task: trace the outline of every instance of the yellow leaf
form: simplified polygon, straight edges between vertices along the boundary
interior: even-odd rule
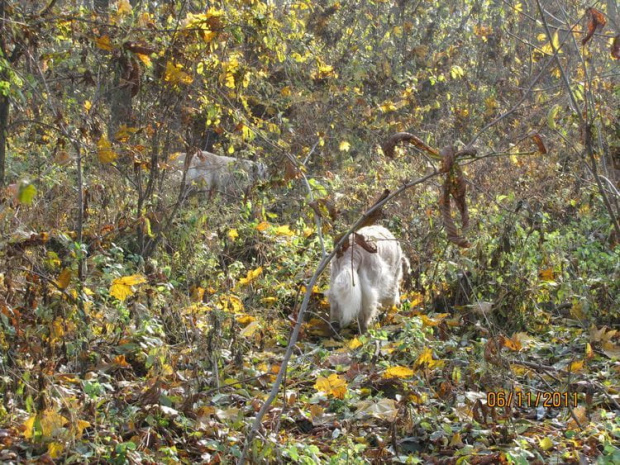
[[[108,35],[103,35],[105,36],[97,37],[94,39],[96,46],[100,49],[108,51],[112,51],[114,47],[112,45],[110,39]]]
[[[53,459],[56,459],[60,457],[64,450],[64,444],[63,444],[56,442],[52,442],[48,444],[48,452],[49,456]]]
[[[388,368],[383,375],[384,378],[408,378],[414,375],[414,371],[408,367],[400,366],[394,366]]]
[[[246,315],[239,315],[236,319],[237,322],[242,325],[246,325],[256,320],[256,318],[250,315],[244,314]]]
[[[32,439],[34,435],[34,430],[36,418],[38,416],[34,415],[33,415],[30,417],[24,422],[23,427],[24,431],[23,434],[26,439]]]
[[[63,269],[58,278],[56,282],[59,288],[63,290],[67,288],[70,282],[72,273],[70,269],[68,268],[64,268],[66,269]]]
[[[314,233],[314,231],[312,228],[308,227],[307,227],[303,229],[303,236],[307,238],[308,237]]]
[[[134,291],[131,286],[135,285],[142,284],[146,282],[146,278],[141,275],[132,275],[129,276],[118,278],[112,281],[109,292],[111,296],[115,297],[119,300],[123,301],[129,296],[133,295]]]
[[[586,346],[586,358],[589,359],[593,358],[594,354],[592,347],[590,343],[587,343]]]
[[[432,349],[428,348],[426,348],[419,356],[416,361],[416,366],[420,366],[426,364],[430,366],[433,362]]]
[[[290,86],[285,86],[285,87],[281,89],[280,93],[281,95],[286,97],[291,95],[291,90]]]
[[[193,82],[192,76],[184,72],[182,64],[175,64],[169,61],[166,65],[166,69],[164,75],[164,81],[168,82],[172,84],[189,84]]]
[[[148,68],[149,68],[152,66],[152,62],[149,56],[144,54],[136,54],[139,60]]]
[[[350,143],[346,141],[342,141],[339,146],[339,150],[341,151],[348,152],[350,149]]]
[[[124,15],[131,14],[132,12],[132,7],[129,1],[130,0],[120,0],[118,4],[117,11],[119,15]]]
[[[275,297],[267,297],[260,299],[260,302],[264,304],[271,304],[277,302],[277,298]]]
[[[225,76],[225,86],[229,88],[234,89],[235,87],[235,80],[233,75],[229,73],[228,72]]]
[[[284,225],[275,229],[275,231],[276,235],[281,236],[292,236],[294,235],[293,231],[291,231],[289,226],[288,225]]]
[[[42,434],[44,438],[50,438],[57,430],[61,428],[69,421],[64,417],[51,409],[47,409],[40,414],[40,422]]]
[[[422,320],[424,326],[429,326],[433,327],[434,326],[438,326],[441,322],[441,320],[437,319],[433,319],[428,317],[425,315],[420,315],[420,319]]]
[[[238,231],[235,229],[230,229],[227,234],[229,238],[233,241],[235,241],[239,236]]]
[[[83,434],[84,430],[85,429],[91,426],[91,424],[87,421],[82,420],[78,420],[76,424],[74,425],[76,433],[76,437],[79,439]]]
[[[554,279],[554,273],[552,268],[546,268],[548,269],[544,269],[539,272],[539,278],[543,281],[553,281]]]
[[[88,100],[87,99],[84,103],[84,109],[88,112],[92,107],[92,103]]]
[[[252,282],[261,275],[262,271],[262,267],[258,267],[257,269],[248,271],[246,278],[242,278],[238,281],[240,285],[244,285],[248,284]]]
[[[547,451],[553,448],[554,446],[553,441],[548,437],[546,437],[538,442],[540,447],[543,451]]]
[[[97,152],[98,158],[100,162],[105,164],[110,163],[117,158],[117,154],[111,149],[112,145],[109,140],[105,136],[101,136],[101,137],[97,143]]]
[[[380,108],[383,113],[387,113],[390,112],[395,111],[398,109],[397,108],[392,102],[388,101],[381,105]]]
[[[237,297],[233,295],[226,296],[220,296],[219,306],[222,310],[229,311],[235,313],[239,313],[244,309],[243,304],[241,300]]]
[[[571,362],[568,368],[568,371],[572,373],[577,372],[581,372],[583,369],[584,365],[584,361],[575,361]]]
[[[347,347],[352,350],[362,346],[363,345],[359,340],[358,338],[354,338],[347,343]]]
[[[241,329],[240,335],[243,337],[250,337],[256,333],[260,328],[259,322],[257,321],[253,321],[242,330]]]
[[[316,382],[314,386],[317,391],[325,392],[326,394],[334,397],[340,399],[344,399],[345,395],[347,391],[347,384],[345,379],[334,373],[327,377],[319,377]]]

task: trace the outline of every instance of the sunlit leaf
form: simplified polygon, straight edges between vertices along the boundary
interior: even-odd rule
[[[362,346],[363,345],[359,340],[358,338],[354,338],[347,343],[347,347],[352,350],[356,349]]]
[[[235,241],[239,236],[238,232],[235,228],[228,230],[227,236],[233,241]]]
[[[261,274],[263,269],[261,268],[263,267],[259,267],[254,270],[249,270],[246,277],[239,280],[239,284],[242,285],[246,285],[252,282],[258,278]]]
[[[109,291],[110,295],[122,301],[126,300],[126,298],[134,294],[134,289],[133,291],[132,286],[142,284],[146,282],[146,278],[141,275],[137,274],[118,278],[113,280]]]
[[[47,451],[49,455],[52,459],[57,459],[61,456],[64,451],[65,447],[64,444],[57,442],[52,442],[48,444],[48,448]]]
[[[394,366],[388,368],[383,375],[384,378],[408,378],[414,375],[414,371],[408,367],[400,366]]]
[[[284,225],[276,228],[275,231],[276,235],[281,236],[293,236],[294,232],[290,229],[289,225]]]
[[[345,395],[347,391],[347,384],[345,379],[334,373],[327,377],[319,377],[316,382],[314,386],[317,391],[320,391],[339,399],[344,399]]]
[[[339,150],[341,151],[345,151],[346,152],[350,150],[350,143],[346,141],[342,141],[339,146]]]

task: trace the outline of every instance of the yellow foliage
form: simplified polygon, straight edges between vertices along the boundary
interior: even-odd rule
[[[287,225],[283,225],[275,229],[275,231],[276,235],[281,236],[293,236],[294,232],[289,229],[291,228]]]
[[[67,288],[70,282],[72,273],[70,269],[68,268],[64,268],[60,274],[56,282],[59,288],[63,290]]]
[[[339,150],[341,151],[348,152],[350,149],[350,143],[346,141],[342,141],[339,146]]]
[[[229,238],[233,241],[235,241],[239,236],[238,232],[237,230],[233,228],[234,229],[230,229],[227,234]]]
[[[262,267],[259,267],[254,270],[248,270],[246,278],[241,278],[239,281],[239,285],[246,285],[252,282],[258,278],[262,273]]]
[[[64,444],[56,442],[52,442],[48,444],[48,452],[49,456],[53,459],[56,459],[60,457],[64,450]]]
[[[97,143],[97,152],[98,158],[100,162],[105,164],[110,163],[117,158],[117,154],[112,149],[112,143],[108,140],[106,136],[102,136]]]
[[[383,375],[384,378],[408,378],[414,375],[414,371],[408,367],[400,366],[394,366],[388,368]]]
[[[96,37],[94,40],[96,46],[100,49],[108,51],[112,51],[114,48],[112,44],[108,35],[104,35],[100,37]]]
[[[320,391],[339,399],[344,399],[345,395],[347,391],[347,384],[345,379],[334,373],[327,377],[319,377],[316,382],[314,386],[317,391]]]
[[[120,0],[117,7],[117,11],[119,15],[127,15],[132,13],[132,7],[129,1],[130,0]]]
[[[347,347],[352,350],[353,350],[362,346],[363,345],[359,340],[358,338],[354,338],[347,343]]]
[[[110,289],[110,295],[122,301],[126,300],[126,298],[134,294],[134,289],[133,291],[132,286],[142,284],[148,281],[146,279],[143,275],[136,274],[119,278],[113,280]]]
[[[220,301],[218,306],[223,310],[235,313],[240,313],[244,307],[242,301],[237,297],[233,295],[229,295],[227,296],[221,296]]]
[[[183,66],[180,64],[175,64],[171,62],[166,63],[166,68],[164,76],[164,81],[168,82],[175,85],[180,84],[189,84],[193,82],[193,77],[189,74],[183,71]]]

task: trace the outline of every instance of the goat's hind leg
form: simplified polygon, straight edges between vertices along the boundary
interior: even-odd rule
[[[378,310],[379,300],[379,296],[377,290],[373,288],[367,283],[363,283],[362,288],[363,292],[362,303],[362,308],[358,319],[361,333],[365,333],[375,317]]]

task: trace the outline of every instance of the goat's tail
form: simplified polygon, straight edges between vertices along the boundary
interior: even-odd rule
[[[337,307],[336,315],[332,315],[332,318],[338,319],[341,327],[345,327],[360,315],[362,308],[362,286],[363,284],[357,271],[346,265],[338,274],[334,280],[332,288],[332,295],[335,300]]]

